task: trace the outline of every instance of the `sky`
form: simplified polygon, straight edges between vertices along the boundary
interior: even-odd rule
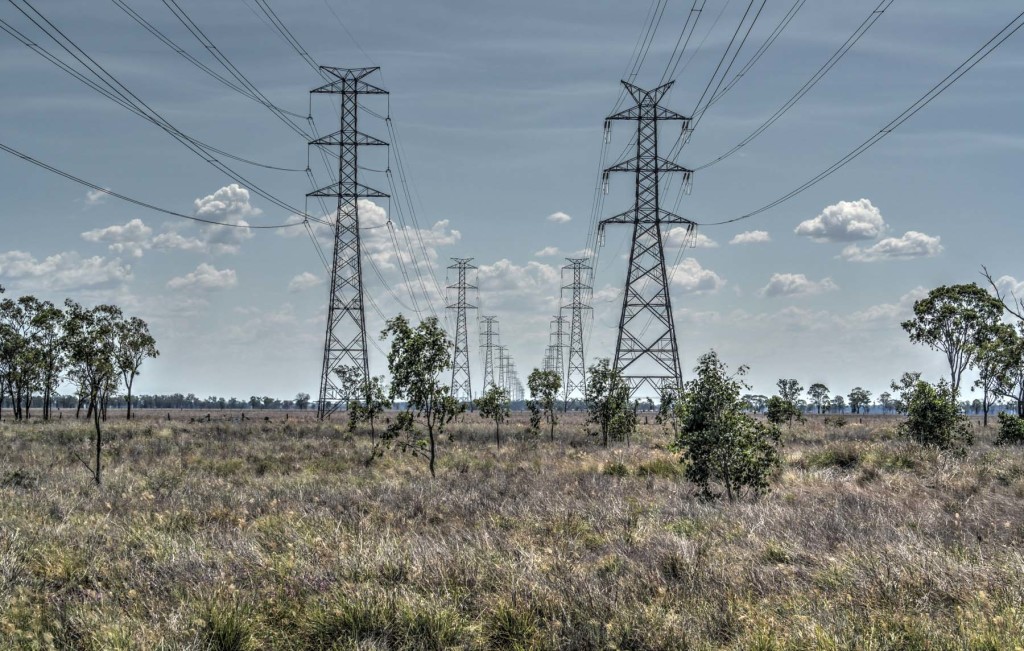
[[[383,116],[390,111],[395,131],[409,186],[414,212],[383,199],[362,206],[364,250],[377,269],[365,269],[366,290],[379,310],[367,311],[371,373],[384,373],[381,315],[412,314],[407,283],[433,297],[433,312],[445,313],[437,287],[451,283],[450,258],[474,258],[479,314],[493,314],[521,376],[542,363],[551,318],[557,313],[563,260],[588,246],[606,117],[613,109],[652,4],[590,1],[444,2],[325,0],[268,1],[313,61],[337,67],[381,66],[371,80],[391,95],[364,98],[363,131],[391,141]],[[833,176],[771,210],[732,225],[699,227],[696,246],[679,253],[679,235],[666,232],[675,318],[685,378],[701,354],[713,348],[732,368],[747,364],[752,391],[771,395],[779,377],[824,383],[837,393],[862,385],[877,394],[906,370],[936,380],[944,375],[944,356],[910,343],[899,325],[929,288],[978,281],[985,264],[1007,289],[1023,284],[1018,233],[1024,130],[1024,30],[905,124]],[[162,355],[144,366],[136,392],[234,396],[316,394],[326,318],[326,272],[306,229],[263,230],[206,226],[119,201],[0,152],[0,281],[11,295],[33,294],[56,302],[115,303],[149,323]],[[34,7],[137,96],[183,133],[237,156],[293,171],[273,170],[220,158],[250,183],[238,183],[151,124],[90,89],[5,33],[0,38],[0,142],[105,188],[184,214],[249,226],[295,223],[297,212],[324,213],[304,197],[312,188],[305,166],[326,186],[324,162],[269,109],[203,73],[131,19],[116,2],[30,1]],[[762,135],[725,160],[696,173],[688,197],[667,190],[668,208],[700,224],[743,215],[789,192],[873,135],[1020,13],[1015,1],[895,0],[835,68]],[[677,162],[695,169],[730,149],[789,99],[876,8],[875,0],[805,4],[751,69],[705,112]],[[275,105],[303,117],[310,111],[320,134],[338,129],[332,100],[308,92],[323,82],[262,15],[255,0],[177,0],[179,5],[224,56]],[[739,0],[708,0],[663,105],[682,114],[692,114],[748,4]],[[587,361],[613,355],[631,229],[611,225],[597,258]],[[659,84],[693,3],[669,0],[635,81],[642,88]],[[228,73],[161,2],[122,1],[211,70]],[[794,4],[786,0],[767,1],[732,71],[747,61]],[[0,18],[49,51],[71,60],[16,8],[32,11],[21,1],[0,5]],[[626,210],[632,203],[631,179],[615,174],[601,203],[601,219]],[[605,165],[630,145],[629,124],[614,124]],[[481,377],[476,323],[470,318],[471,363],[477,391]],[[383,171],[390,155],[367,152],[365,167]],[[365,183],[387,191],[386,175],[367,170]],[[661,147],[668,150],[679,132],[663,125]],[[314,233],[329,249],[329,229],[315,223]],[[274,205],[255,186],[288,206]],[[413,273],[407,282],[399,256]]]

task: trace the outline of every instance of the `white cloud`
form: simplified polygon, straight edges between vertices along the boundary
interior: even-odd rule
[[[731,239],[729,243],[734,245],[739,244],[750,244],[771,242],[771,237],[767,231],[757,230],[752,231],[747,231],[736,235]]]
[[[807,296],[837,290],[839,286],[830,278],[825,278],[820,281],[812,281],[803,274],[781,273],[775,273],[770,278],[767,285],[760,290],[760,294],[767,297],[790,296]]]
[[[61,252],[39,261],[29,253],[20,251],[11,251],[0,255],[0,279],[10,279],[20,281],[32,287],[40,287],[52,290],[64,290],[111,285],[126,282],[132,278],[131,267],[116,259],[109,259],[98,256],[83,258],[76,252]]]
[[[534,257],[544,257],[557,256],[561,253],[558,247],[548,246],[534,253]]]
[[[183,236],[178,233],[173,231],[169,231],[156,236],[150,243],[150,247],[158,249],[170,249],[205,252],[208,248],[207,243],[198,238],[188,237]]]
[[[289,283],[288,288],[288,292],[301,292],[319,286],[325,282],[322,277],[309,272],[304,272],[293,277]]]
[[[925,288],[919,286],[905,294],[895,303],[886,303],[875,305],[853,313],[846,318],[851,321],[866,323],[881,321],[888,321],[894,323],[898,323],[911,316],[914,302],[926,296],[928,292]]]
[[[520,309],[527,311],[552,310],[558,303],[558,296],[561,284],[561,268],[535,261],[531,261],[524,265],[517,265],[505,258],[490,264],[479,264],[477,283],[482,295],[488,296],[488,310],[497,307]]]
[[[221,188],[211,195],[194,200],[195,216],[222,222],[232,225],[209,225],[202,228],[201,238],[208,250],[218,253],[238,253],[242,242],[253,236],[247,219],[259,215],[263,211],[251,205],[249,191],[235,183]]]
[[[233,287],[237,284],[237,276],[235,271],[231,269],[219,270],[206,263],[200,263],[196,270],[181,277],[174,277],[166,284],[169,289],[190,289],[213,290],[227,289]]]
[[[145,249],[149,248],[149,238],[153,231],[139,219],[134,219],[123,225],[112,225],[104,228],[83,232],[80,236],[87,241],[99,243],[107,243],[110,251],[120,254],[127,254],[137,258],[142,256]]]
[[[692,258],[687,258],[671,270],[671,283],[685,293],[710,293],[717,292],[727,282],[713,271],[703,268],[698,261]]]
[[[684,227],[673,227],[664,235],[664,245],[668,247],[677,247],[685,245],[695,248],[718,248],[718,243],[702,233],[697,233],[689,234],[688,230]]]
[[[97,205],[103,203],[107,196],[107,193],[100,190],[87,190],[85,201],[87,205]]]
[[[1024,281],[1019,281],[1015,278],[1008,275],[1000,276],[996,281],[996,285],[1001,292],[1007,293],[1013,296],[1024,297]]]
[[[818,242],[838,242],[876,239],[885,233],[886,225],[880,212],[867,198],[856,201],[842,201],[827,207],[815,218],[801,222],[794,231],[797,235],[806,236]]]
[[[571,216],[563,212],[559,211],[548,216],[546,220],[556,223],[566,223],[572,220]]]
[[[849,261],[862,262],[871,262],[881,260],[908,259],[923,257],[932,257],[940,254],[944,249],[940,242],[940,237],[927,235],[916,231],[908,231],[903,236],[886,238],[867,248],[862,248],[854,244],[847,246],[842,252],[840,257]]]

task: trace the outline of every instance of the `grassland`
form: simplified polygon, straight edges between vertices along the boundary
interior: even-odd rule
[[[770,496],[757,501],[705,502],[682,477],[678,457],[665,448],[669,437],[652,424],[628,447],[599,448],[576,416],[568,418],[554,443],[528,437],[518,420],[499,451],[486,424],[472,414],[440,445],[438,478],[431,481],[423,460],[392,451],[371,464],[369,436],[349,436],[343,427],[298,420],[194,423],[156,419],[108,424],[105,483],[97,488],[70,450],[89,451],[89,428],[72,422],[0,426],[0,649],[340,649],[441,648],[600,649],[1021,649],[1024,638],[1024,454],[1018,449],[994,448],[983,431],[966,458],[948,457],[892,438],[893,420],[873,417],[828,430],[817,420],[785,433],[786,465]]]

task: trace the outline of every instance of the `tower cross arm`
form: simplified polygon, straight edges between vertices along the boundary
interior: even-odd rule
[[[309,142],[310,145],[325,146],[352,145],[364,146],[368,145],[381,146],[389,146],[390,143],[361,132],[348,132],[338,131],[328,135],[326,135]]]
[[[694,171],[665,158],[659,157],[650,161],[646,160],[641,161],[638,157],[632,157],[605,169],[604,173],[619,172],[654,171],[663,172],[677,172],[691,175]]]
[[[316,94],[355,93],[356,94],[388,94],[387,90],[381,88],[358,79],[345,78],[325,84],[310,91],[311,93]]]
[[[329,197],[350,198],[388,198],[390,195],[365,185],[357,183],[355,186],[355,193],[349,193],[342,190],[341,183],[336,183],[307,194],[308,197]]]

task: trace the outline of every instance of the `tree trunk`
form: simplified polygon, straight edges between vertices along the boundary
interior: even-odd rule
[[[553,417],[553,412],[551,413],[552,417],[550,420],[550,441],[552,442],[554,441],[554,437],[555,421]]]
[[[496,427],[496,444],[499,449],[501,444],[500,437],[500,426],[499,422],[495,419]]]
[[[96,435],[95,464],[95,473],[94,477],[96,485],[100,485],[101,481],[101,460],[102,438],[99,409],[94,409],[94,424]]]
[[[983,415],[983,427],[988,428],[988,418],[989,408],[988,391],[986,386],[983,395],[982,409]]]
[[[429,467],[432,478],[436,478],[435,467],[435,453],[436,455],[435,440],[433,428],[432,426],[428,428],[429,438]]]
[[[131,420],[132,414],[132,384],[129,382],[126,383],[127,395],[127,407],[126,420]]]

